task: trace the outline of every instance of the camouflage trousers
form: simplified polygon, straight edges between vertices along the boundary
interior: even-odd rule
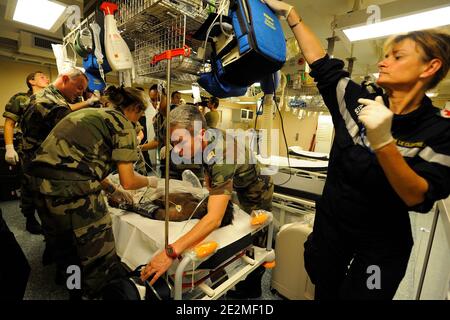
[[[256,181],[244,188],[240,188],[234,187],[238,197],[240,208],[250,214],[254,210],[262,209],[271,212],[272,210],[272,200],[273,196],[274,188],[273,180],[271,176],[263,175],[259,175]],[[253,243],[260,247],[265,247],[268,233],[266,229],[256,234]]]
[[[31,182],[28,175],[24,172],[27,166],[27,161],[22,152],[20,152],[19,155],[22,171],[21,180],[21,184],[20,205],[22,213],[26,219],[27,218],[33,216],[36,210],[33,199],[33,192],[31,188]]]
[[[66,271],[68,266],[73,265],[79,266],[81,270],[81,293],[91,298],[97,297],[101,293],[101,289],[111,280],[124,275],[124,270],[121,265],[120,260],[116,255],[114,238],[112,228],[112,222],[103,195],[99,192],[79,198],[64,198],[44,195],[40,193],[36,196],[35,200],[42,223],[47,243],[52,249],[55,261],[59,270]]]

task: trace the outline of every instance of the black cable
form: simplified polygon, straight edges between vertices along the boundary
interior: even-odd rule
[[[258,106],[257,104],[256,111],[256,116],[255,120],[254,129],[255,133],[257,133],[257,123],[259,115],[258,111],[259,112]],[[258,139],[259,134],[257,134],[256,137],[256,144],[257,150],[256,154],[259,154],[259,137]],[[262,108],[262,103],[261,106]]]
[[[273,97],[278,113],[280,117],[281,124],[283,136],[285,144],[287,154],[288,164],[288,168],[291,169],[290,162],[289,150],[287,142],[287,140],[284,128],[284,122],[282,117],[281,112],[279,108],[276,96],[275,79],[275,73],[273,76],[273,87],[274,93]],[[290,181],[292,177],[292,173],[290,169],[289,171],[289,177],[286,181],[281,184],[277,184],[277,186],[281,186],[284,185]]]

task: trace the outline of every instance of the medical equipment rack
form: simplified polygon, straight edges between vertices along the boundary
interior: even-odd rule
[[[167,19],[171,15],[172,17],[178,15],[183,14],[187,16],[189,20],[201,24],[207,17],[209,8],[203,6],[204,1],[200,0],[119,0],[115,2],[119,8],[116,18],[118,22],[118,27],[130,34],[135,32],[139,34],[143,28],[145,29],[148,25],[153,26]]]
[[[164,80],[166,76],[167,61],[162,61],[157,64],[150,64],[152,58],[156,55],[166,51],[189,46],[195,52],[202,45],[201,41],[192,39],[192,35],[206,19],[208,9],[203,7],[202,1],[196,0],[191,1],[181,0],[154,0],[128,1],[122,0],[117,3],[119,7],[119,13],[117,14],[118,26],[127,42],[134,44],[133,57],[135,65],[136,75],[141,78],[148,78]],[[171,67],[172,81],[177,82],[191,83],[196,81],[197,77],[203,66],[202,62],[192,54],[190,57],[181,56],[173,58]]]
[[[150,77],[158,79],[165,79],[167,68],[167,61],[161,61],[156,64],[150,63],[154,56],[166,51],[184,47],[187,46],[194,50],[201,46],[201,42],[191,38],[189,33],[194,27],[188,24],[189,20],[186,15],[179,15],[165,20],[143,32],[143,36],[135,37],[135,49],[133,52],[133,57],[136,69],[136,75],[143,77]],[[172,79],[176,81],[194,82],[199,72],[202,68],[202,62],[198,60],[192,55],[190,57],[180,56],[173,58],[171,67]]]

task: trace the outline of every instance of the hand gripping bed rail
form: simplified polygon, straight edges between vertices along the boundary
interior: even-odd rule
[[[198,286],[208,297],[205,299],[216,299],[218,298],[240,281],[260,265],[264,265],[268,262],[273,262],[275,259],[275,253],[272,247],[272,243],[274,228],[273,218],[268,225],[268,234],[266,248],[254,247],[255,253],[255,258],[253,259],[245,255],[240,258],[248,264],[218,287],[214,289],[203,283]],[[175,274],[174,295],[174,300],[182,300],[182,292],[183,274],[186,267],[198,259],[195,255],[189,254],[183,256],[182,260],[177,267]],[[201,260],[208,258],[210,256],[205,256]]]
[[[179,264],[176,270],[175,277],[175,289],[174,300],[182,300],[182,286],[183,274],[186,267],[191,263],[200,261],[205,260],[216,252],[218,246],[217,242],[213,242],[209,242],[198,245],[187,252],[183,255],[183,259]],[[202,284],[198,287],[209,296],[214,296],[214,290],[213,290],[205,284]]]

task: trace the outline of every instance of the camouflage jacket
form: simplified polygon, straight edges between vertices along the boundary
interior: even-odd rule
[[[222,130],[209,128],[207,132],[208,137],[208,144],[203,153],[203,163],[204,169],[210,181],[210,195],[227,194],[231,196],[233,189],[246,188],[250,185],[255,182],[260,173],[260,169],[255,157],[249,151],[245,144],[239,145],[234,137],[228,135]]]
[[[158,150],[163,146],[165,145],[165,119],[163,115],[158,111],[153,119],[153,126],[155,134],[155,140],[158,141]]]
[[[36,151],[57,123],[68,114],[72,111],[68,103],[60,91],[55,88],[54,85],[50,85],[36,94],[31,101],[21,120],[20,124],[23,134],[23,152],[28,162],[33,158]]]
[[[70,197],[92,193],[100,190],[100,182],[112,172],[117,162],[134,162],[138,160],[136,132],[134,125],[120,111],[110,108],[87,108],[72,113],[57,124],[38,150],[32,163],[34,176],[44,178],[40,185],[40,192],[47,195]]]
[[[3,112],[3,117],[11,119],[19,125],[22,118],[26,110],[29,105],[30,100],[30,96],[26,93],[18,93],[11,97],[7,104],[6,103],[4,114]],[[19,128],[20,130],[20,125]]]
[[[167,143],[165,142],[166,136],[166,131],[165,118],[159,110],[154,117],[153,120],[153,126],[155,134],[155,140],[158,141],[158,150]],[[169,110],[173,110],[176,106],[177,105],[171,105]]]

